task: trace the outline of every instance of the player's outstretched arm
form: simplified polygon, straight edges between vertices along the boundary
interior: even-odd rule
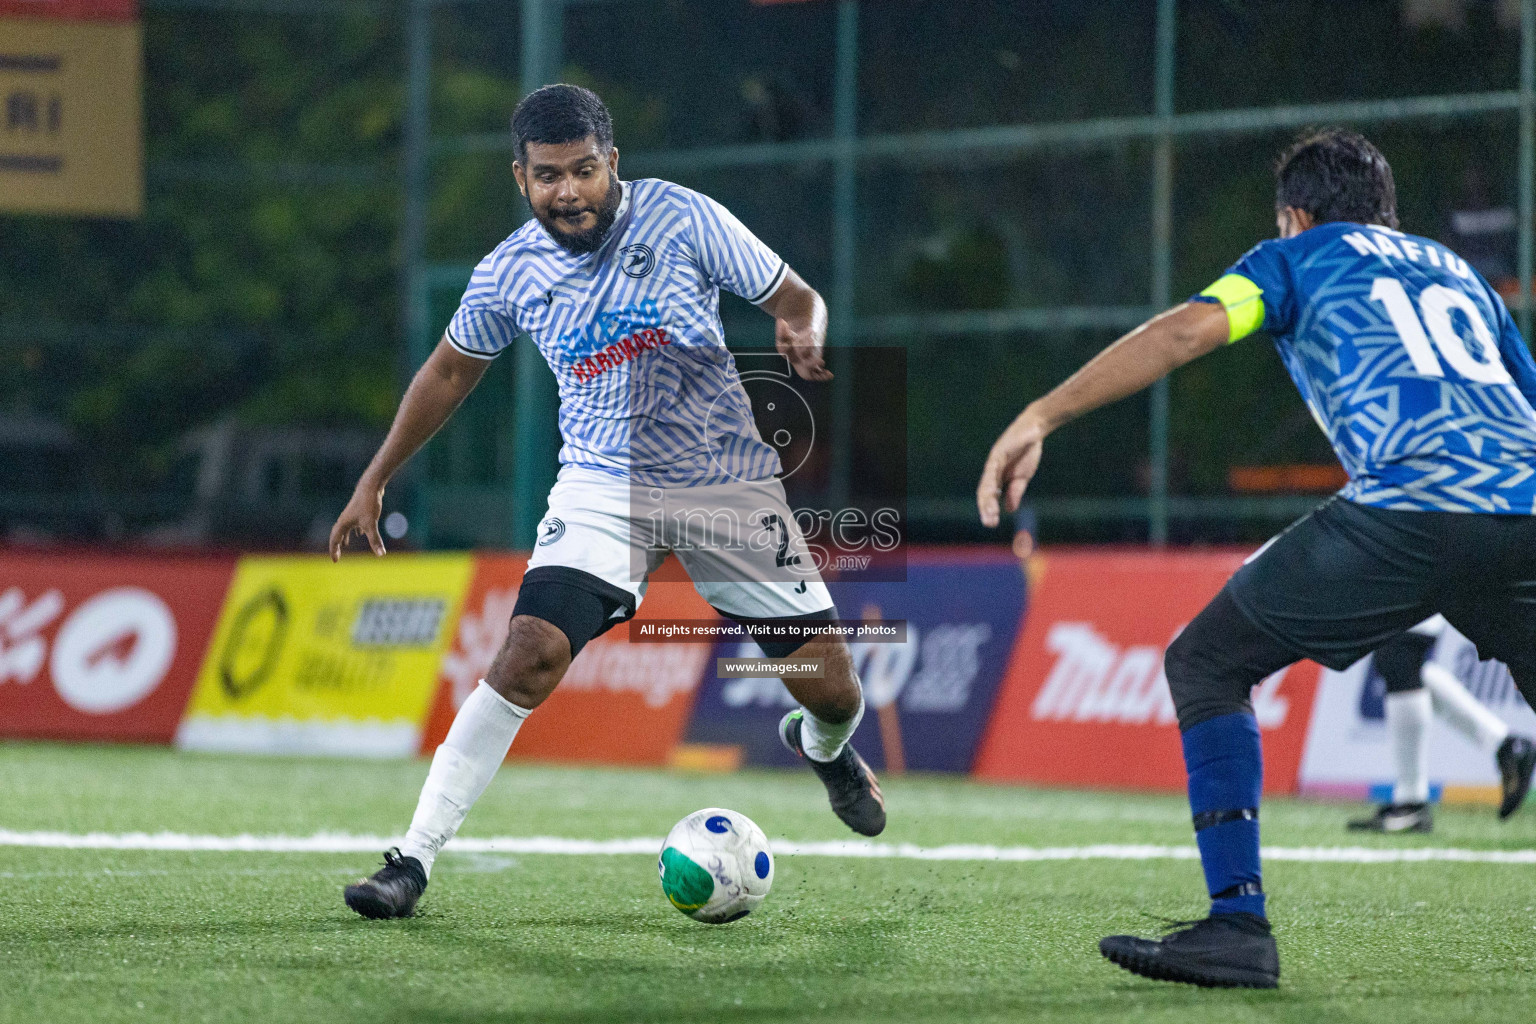
[[[444,338],[415,375],[402,400],[393,423],[381,447],[357,483],[354,493],[330,532],[329,548],[333,561],[339,560],[345,544],[354,534],[364,536],[375,555],[382,556],[386,551],[378,530],[384,488],[397,470],[437,432],[480,380],[491,361],[468,357],[458,351]]]
[[[1010,512],[1016,509],[1028,484],[1038,467],[1044,438],[1055,429],[1088,412],[1139,391],[1180,366],[1227,343],[1231,334],[1226,309],[1217,303],[1187,302],[1156,316],[1110,345],[1054,390],[1029,405],[999,437],[986,460],[976,495],[981,521],[990,528],[998,524],[1002,502]]]
[[[827,308],[821,296],[791,269],[786,268],[784,279],[770,297],[758,305],[776,319],[776,349],[788,358],[800,378],[817,381],[830,380],[833,375],[824,364],[824,349],[828,319]]]

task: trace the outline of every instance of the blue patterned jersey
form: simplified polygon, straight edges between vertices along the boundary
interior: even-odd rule
[[[535,219],[530,219],[478,264],[447,332],[448,342],[465,355],[490,360],[523,333],[530,335],[557,378],[560,398],[561,460],[652,486],[690,486],[765,479],[782,471],[777,451],[759,437],[750,403],[725,340],[718,307],[722,287],[758,304],[772,296],[787,274],[786,264],[720,204],[692,190],[654,178],[622,183],[623,197],[607,241],[594,253],[576,256],[558,245]]]
[[[1197,300],[1221,302],[1228,310],[1234,341],[1261,327],[1271,334],[1288,371],[1351,478],[1340,495],[1362,504],[1395,509],[1514,514],[1536,514],[1536,366],[1502,300],[1468,264],[1438,242],[1381,227],[1330,221],[1289,239],[1265,241],[1251,250]]]

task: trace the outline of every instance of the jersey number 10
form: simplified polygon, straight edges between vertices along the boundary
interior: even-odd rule
[[[1374,279],[1370,298],[1384,306],[1393,326],[1408,352],[1415,371],[1424,376],[1445,377],[1445,372],[1435,350],[1465,379],[1488,384],[1509,384],[1512,379],[1501,358],[1491,331],[1472,299],[1462,292],[1443,285],[1429,285],[1420,293],[1417,313],[1401,281],[1393,276]],[[1469,321],[1473,336],[1487,361],[1475,358],[1450,321],[1452,310],[1460,310]]]

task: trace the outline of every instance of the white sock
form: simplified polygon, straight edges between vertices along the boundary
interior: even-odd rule
[[[419,859],[428,875],[439,850],[458,830],[468,812],[490,782],[507,755],[510,744],[531,710],[512,704],[482,680],[459,710],[443,743],[437,748],[406,838],[400,846],[401,854]]]
[[[1427,732],[1432,713],[1430,693],[1423,688],[1405,692],[1387,694],[1385,698],[1385,715],[1391,741],[1396,771],[1392,800],[1394,804],[1427,803],[1429,795]]]
[[[1464,736],[1492,755],[1509,734],[1509,727],[1470,693],[1456,676],[1441,665],[1426,662],[1421,671],[1421,678],[1432,696],[1436,714]]]
[[[857,727],[864,713],[864,703],[861,691],[859,707],[853,716],[845,722],[838,724],[830,724],[816,717],[808,709],[804,710],[801,735],[802,748],[807,757],[817,761],[828,762],[837,757]]]

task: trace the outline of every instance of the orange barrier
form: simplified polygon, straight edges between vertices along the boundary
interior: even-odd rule
[[[432,752],[505,638],[527,558],[519,554],[397,555],[332,564],[322,556],[233,558],[0,551],[0,737],[169,742],[202,749],[392,756]],[[1031,561],[1026,601],[1016,563],[999,549],[913,549],[907,583],[840,585],[839,601],[912,621],[911,645],[854,645],[873,713],[859,743],[879,763],[899,763],[888,749],[898,699],[905,729],[900,762],[1003,781],[1177,791],[1185,786],[1180,743],[1162,664],[1165,647],[1242,562],[1245,551],[1048,550]],[[772,729],[788,698],[776,680],[716,681],[713,657],[735,653],[734,643],[629,643],[625,625],[588,644],[552,697],[522,727],[513,758],[720,768],[784,757]],[[1304,661],[1264,682],[1252,695],[1264,740],[1268,791],[1362,794],[1391,773],[1379,703],[1366,662],[1336,674]],[[1499,664],[1479,662],[1469,644],[1453,636],[1436,655],[1517,730],[1536,731],[1536,721]],[[715,615],[671,559],[653,578],[637,621],[712,619]],[[1438,778],[1455,785],[1484,783],[1492,768],[1485,754],[1441,743],[1433,760]]]
[[[1162,665],[1165,648],[1243,561],[1244,552],[1079,551],[1057,551],[1037,557],[1025,627],[1015,648],[975,768],[976,775],[994,780],[1181,791],[1186,784],[1179,735]],[[1254,691],[1254,706],[1264,740],[1267,792],[1294,793],[1320,668],[1306,661],[1275,675]]]
[[[679,741],[712,648],[711,644],[628,644],[628,626],[620,625],[587,645],[577,657],[557,690],[522,727],[510,756],[516,759],[564,760],[601,763],[665,764]],[[525,555],[478,555],[476,569],[451,648],[443,659],[440,685],[422,737],[421,752],[430,754],[445,736],[457,709],[487,670],[505,638],[527,559]],[[688,582],[667,582],[676,577],[665,565],[649,585],[636,622],[645,619],[707,619],[717,615]]]

